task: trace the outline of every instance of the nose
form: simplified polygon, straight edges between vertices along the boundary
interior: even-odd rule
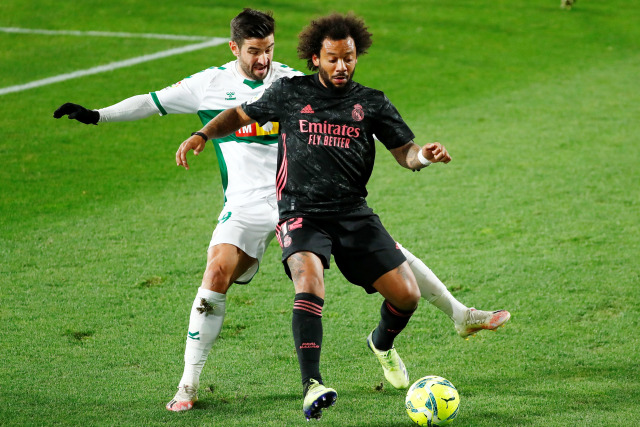
[[[346,64],[344,60],[341,59],[336,62],[336,71],[339,72],[345,72],[347,69]]]
[[[266,65],[268,62],[268,56],[267,52],[263,52],[258,58],[257,62],[261,64],[262,65]]]

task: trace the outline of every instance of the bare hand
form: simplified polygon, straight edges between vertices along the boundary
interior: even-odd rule
[[[444,146],[438,142],[427,144],[422,147],[422,153],[426,159],[434,163],[440,162],[447,163],[451,161],[451,157]]]
[[[178,166],[182,166],[188,170],[189,166],[186,157],[187,153],[192,150],[194,151],[194,155],[199,155],[204,149],[206,145],[206,141],[202,137],[197,135],[193,135],[182,143],[176,153],[176,162]]]

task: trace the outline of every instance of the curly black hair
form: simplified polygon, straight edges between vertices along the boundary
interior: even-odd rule
[[[307,61],[307,66],[309,70],[316,71],[319,67],[315,66],[312,59],[313,55],[320,56],[323,41],[327,38],[333,40],[343,40],[349,37],[353,38],[356,46],[356,53],[357,57],[366,54],[368,49],[372,44],[371,34],[368,29],[363,20],[351,12],[346,15],[336,13],[313,20],[299,35],[299,43],[297,49],[299,58]]]

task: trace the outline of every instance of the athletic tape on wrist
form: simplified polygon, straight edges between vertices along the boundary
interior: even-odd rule
[[[420,149],[417,156],[421,164],[426,167],[430,165],[432,162],[427,159],[426,158],[422,153],[422,149]]]

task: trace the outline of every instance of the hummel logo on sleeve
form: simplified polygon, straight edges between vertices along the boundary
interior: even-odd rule
[[[310,105],[309,103],[308,105],[303,108],[300,112],[304,114],[313,114],[314,112],[314,111]]]

